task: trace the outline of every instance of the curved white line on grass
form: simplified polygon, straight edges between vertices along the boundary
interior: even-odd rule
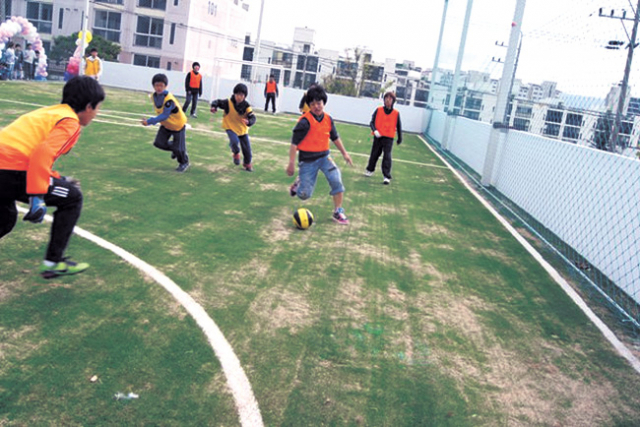
[[[509,222],[503,217],[473,188],[468,184],[458,172],[420,135],[419,137],[423,142],[452,172],[460,181],[480,202],[516,239],[533,257],[561,287],[565,292],[593,323],[618,352],[621,356],[625,358],[638,373],[640,373],[640,360],[620,341],[606,324],[591,310],[580,296],[558,272],[555,268],[548,263],[542,256],[525,238],[521,236]]]
[[[202,307],[193,298],[159,270],[125,250],[77,226],[74,229],[74,233],[112,252],[136,268],[149,276],[169,292],[188,312],[204,332],[209,342],[220,362],[233,396],[239,414],[241,425],[245,427],[262,427],[263,423],[257,401],[254,396],[248,379],[241,366],[239,361],[232,348],[218,327]],[[48,214],[45,218],[47,222],[52,222],[52,217]],[[19,207],[20,212],[27,213],[26,209]]]

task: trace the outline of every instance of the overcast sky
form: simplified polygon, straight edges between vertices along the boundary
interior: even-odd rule
[[[522,48],[516,77],[527,83],[540,83],[545,80],[557,81],[559,90],[570,93],[604,97],[612,85],[622,80],[627,53],[627,49],[615,51],[603,49],[608,40],[629,40],[633,22],[598,16],[598,8],[603,7],[608,15],[612,8],[619,17],[624,9],[629,17],[633,16],[631,5],[636,6],[637,0],[527,0],[522,26]],[[295,27],[307,27],[315,30],[315,47],[335,50],[343,54],[346,48],[366,47],[372,50],[374,61],[382,62],[387,58],[393,58],[398,62],[409,60],[424,68],[433,68],[445,0],[265,0],[261,39],[285,45],[291,45]],[[502,65],[491,59],[505,58],[506,48],[495,46],[496,42],[507,44],[517,0],[473,0],[471,19],[462,69],[490,72],[495,79],[502,75]],[[439,67],[454,70],[468,0],[449,0]],[[256,40],[261,0],[251,0],[249,31]],[[640,50],[637,51],[631,75],[634,96],[638,91]]]

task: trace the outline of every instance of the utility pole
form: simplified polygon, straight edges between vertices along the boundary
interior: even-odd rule
[[[628,51],[624,74],[621,86],[621,92],[618,100],[618,104],[610,140],[610,152],[616,152],[618,143],[618,139],[621,128],[621,118],[627,96],[629,76],[635,47],[638,28],[640,5],[640,0],[638,0],[637,8],[634,12],[632,33],[628,46]],[[612,10],[610,15],[604,15],[601,7],[599,11],[599,16],[623,20],[632,20],[626,17],[626,11],[622,11],[622,16],[616,16],[614,10]]]

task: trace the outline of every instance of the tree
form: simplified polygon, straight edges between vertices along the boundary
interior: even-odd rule
[[[345,49],[346,59],[339,60],[336,69],[335,75],[327,76],[323,78],[323,85],[328,92],[353,97],[357,97],[360,92],[360,82],[358,82],[358,72],[362,56],[362,52],[358,47],[353,50],[353,59],[351,55],[352,49]]]
[[[54,43],[52,48],[48,55],[49,59],[60,62],[61,61],[65,61],[74,54],[77,47],[76,42],[78,39],[78,31],[69,36],[58,36],[53,39]],[[109,41],[98,35],[94,35],[91,41],[87,46],[84,56],[88,56],[91,48],[96,48],[98,50],[100,58],[107,61],[118,62],[117,57],[122,49],[120,45]]]

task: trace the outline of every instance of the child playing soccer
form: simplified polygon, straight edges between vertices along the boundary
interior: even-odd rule
[[[391,173],[393,140],[397,132],[398,137],[397,142],[399,146],[402,142],[402,130],[400,116],[399,112],[393,108],[396,99],[394,92],[387,92],[384,96],[384,106],[378,107],[374,112],[370,124],[374,138],[369,160],[364,174],[368,177],[372,176],[375,170],[376,164],[381,154],[384,153],[382,162],[383,184],[389,185],[392,178]]]
[[[23,219],[35,223],[41,223],[50,205],[57,208],[53,218],[49,242],[43,263],[38,272],[46,279],[79,273],[87,269],[90,264],[73,262],[64,257],[71,235],[82,211],[83,197],[77,180],[64,177],[52,169],[57,158],[69,152],[78,141],[82,127],[86,126],[95,118],[105,97],[104,91],[98,82],[90,77],[83,76],[70,79],[64,86],[61,104],[41,108],[23,115],[0,131],[0,238],[10,233],[17,222],[16,201],[29,203],[29,210]]]
[[[353,166],[352,159],[344,147],[330,116],[324,112],[324,106],[327,101],[327,94],[322,86],[318,85],[308,89],[306,101],[311,110],[301,116],[294,128],[289,153],[289,161],[286,171],[287,175],[293,176],[295,172],[295,162],[296,152],[298,153],[299,169],[299,174],[294,183],[290,188],[290,196],[297,196],[303,200],[310,198],[313,193],[317,179],[318,171],[322,171],[330,185],[334,206],[333,220],[344,225],[349,223],[342,206],[345,189],[343,185],[340,170],[330,155],[330,140],[338,148],[347,164]]]
[[[246,85],[239,83],[234,87],[233,94],[229,99],[222,99],[211,101],[211,112],[216,113],[218,108],[222,108],[224,112],[222,126],[226,131],[229,138],[229,146],[233,154],[233,162],[236,166],[240,164],[240,148],[243,156],[243,169],[248,172],[253,172],[252,161],[252,150],[248,134],[249,128],[256,122],[256,118],[249,103],[245,100],[248,94],[248,90]]]
[[[155,74],[152,79],[152,84],[155,92],[153,94],[153,102],[157,116],[150,118],[140,120],[144,126],[152,125],[157,123],[161,124],[154,141],[154,146],[162,150],[168,151],[172,152],[171,157],[177,159],[179,164],[175,171],[182,173],[186,171],[190,165],[186,147],[186,128],[187,118],[173,95],[166,90],[168,83],[168,79],[166,75],[162,74]]]

